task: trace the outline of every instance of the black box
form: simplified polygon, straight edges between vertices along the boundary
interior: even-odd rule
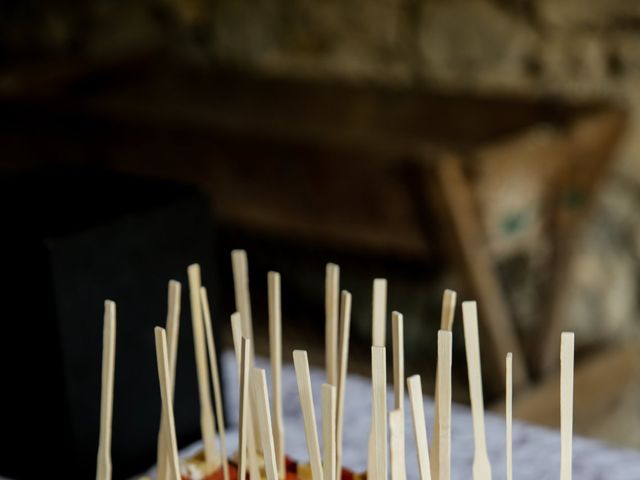
[[[167,283],[171,277],[182,282],[182,305],[175,396],[176,427],[181,446],[199,437],[199,412],[186,267],[195,261],[202,264],[203,283],[214,296],[212,253],[212,226],[208,200],[192,189],[169,183],[95,171],[51,171],[0,178],[0,217],[3,226],[0,241],[1,290],[0,337],[0,475],[20,479],[62,475],[69,478],[92,478],[95,474],[99,427],[103,301],[110,298],[117,303],[117,337],[114,397],[112,458],[114,479],[125,478],[154,464],[161,403],[157,375],[153,327],[166,324]]]

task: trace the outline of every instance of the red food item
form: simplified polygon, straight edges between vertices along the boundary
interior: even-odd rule
[[[295,473],[297,472],[297,462],[289,457],[285,455],[285,468],[286,472],[290,472]]]
[[[295,460],[285,455],[285,468],[287,473],[286,480],[299,480],[300,478],[297,474],[298,464]],[[340,480],[355,480],[356,476],[355,472],[346,468],[342,468]]]
[[[348,469],[344,468],[342,468],[341,473],[341,480],[354,480],[355,475],[354,472]]]
[[[298,465],[297,462],[289,457],[285,457],[286,480],[301,480],[297,473],[297,469]],[[224,480],[224,476],[222,467],[204,478],[206,480]],[[238,469],[236,464],[229,462],[228,469],[229,467],[229,480],[238,480]],[[356,476],[354,472],[343,467],[341,474],[341,480],[356,480]],[[183,475],[181,480],[191,480],[190,477]],[[247,471],[247,478],[244,480],[250,480],[250,476]]]
[[[228,466],[229,476],[229,480],[237,480],[238,474],[237,466],[229,462]],[[204,479],[206,480],[224,480],[224,476],[222,467],[215,472]]]

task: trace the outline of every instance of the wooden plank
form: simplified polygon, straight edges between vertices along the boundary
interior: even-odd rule
[[[442,158],[436,165],[436,174],[460,249],[460,258],[467,273],[467,277],[475,296],[478,300],[483,329],[488,341],[486,351],[490,353],[491,368],[487,370],[495,372],[495,376],[489,379],[493,385],[499,386],[500,391],[504,391],[505,373],[504,358],[508,352],[512,352],[514,357],[513,371],[514,387],[528,384],[528,375],[520,342],[516,334],[511,315],[484,239],[484,233],[477,218],[472,194],[458,157],[451,154]]]

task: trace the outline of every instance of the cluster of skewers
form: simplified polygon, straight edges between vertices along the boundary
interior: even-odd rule
[[[173,411],[173,394],[180,315],[181,283],[169,281],[167,328],[155,327],[155,341],[162,410],[158,439],[157,480],[235,480],[239,479],[296,480],[387,480],[390,470],[392,480],[406,480],[404,401],[405,393],[403,315],[397,312],[391,313],[394,405],[390,412],[387,403],[386,314],[387,281],[375,278],[373,287],[372,345],[371,349],[372,405],[371,427],[368,444],[368,467],[366,472],[356,473],[342,466],[342,444],[351,316],[351,293],[339,290],[339,267],[333,263],[326,266],[325,299],[326,328],[325,333],[326,383],[321,386],[322,451],[317,428],[307,351],[294,350],[293,358],[309,458],[309,464],[297,463],[285,455],[282,389],[282,360],[280,276],[276,271],[268,273],[268,305],[272,399],[270,403],[266,371],[255,367],[247,258],[244,250],[233,250],[232,257],[236,311],[230,318],[239,379],[240,397],[238,451],[230,458],[227,451],[223,405],[213,329],[206,288],[201,285],[200,267],[196,264],[187,267],[199,394],[203,452],[181,462],[179,458]],[[456,304],[456,292],[447,289],[443,296],[441,328],[438,332],[438,349],[432,442],[429,450],[420,375],[413,375],[406,379],[420,480],[451,480],[451,394],[452,328]],[[486,445],[477,311],[475,301],[462,302],[462,312],[475,447],[472,480],[490,480],[492,476]],[[115,352],[116,311],[114,302],[106,300],[105,305],[102,368],[102,388],[97,480],[111,480],[110,444]],[[561,480],[571,480],[574,333],[563,333],[561,340]],[[512,355],[506,356],[506,478],[512,480]],[[209,379],[213,388],[216,415],[214,420]]]

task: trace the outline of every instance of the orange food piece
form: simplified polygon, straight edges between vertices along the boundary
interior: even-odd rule
[[[310,475],[310,468],[308,464],[299,464],[294,460],[287,456],[285,460],[286,476],[285,480],[303,480],[308,475]],[[366,480],[366,474],[357,474],[351,470],[343,468],[341,474],[341,480]],[[204,480],[224,480],[224,475],[221,467],[214,472],[207,476]],[[238,469],[235,463],[229,462],[229,480],[238,480]],[[187,476],[182,476],[182,480],[192,480]],[[247,471],[247,479],[250,480],[250,476]]]

